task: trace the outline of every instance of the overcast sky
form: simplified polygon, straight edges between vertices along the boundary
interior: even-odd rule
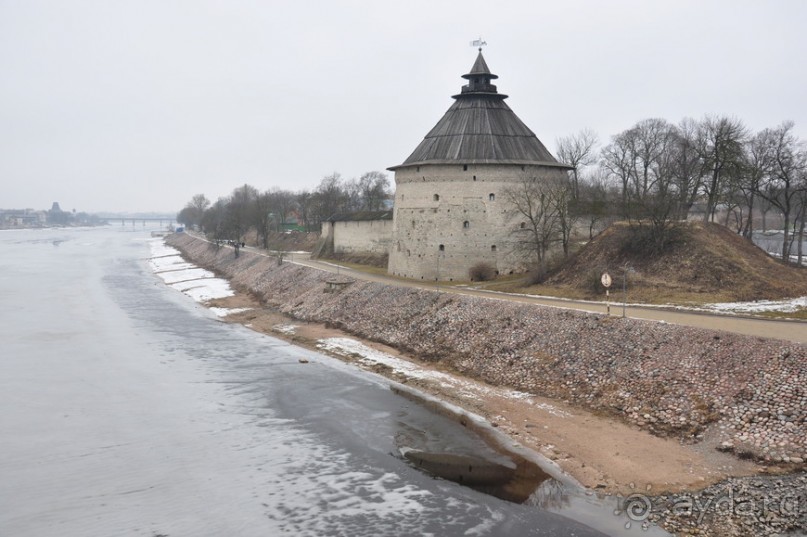
[[[488,43],[483,54],[511,108],[554,153],[555,139],[591,127],[604,141],[642,119],[657,116],[672,121],[712,114],[736,116],[755,131],[792,118],[800,137],[807,140],[807,0],[490,1],[344,1],[0,0],[0,208],[49,208],[53,200],[80,211],[177,211],[197,192],[214,200],[246,182],[263,190],[273,186],[295,190],[315,187],[323,177],[336,171],[349,178],[402,163],[451,104],[477,54],[468,42],[480,36]]]

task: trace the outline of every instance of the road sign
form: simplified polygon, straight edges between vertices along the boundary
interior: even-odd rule
[[[612,283],[612,279],[610,275],[606,272],[604,272],[601,277],[601,282],[602,284],[606,289],[610,287]]]

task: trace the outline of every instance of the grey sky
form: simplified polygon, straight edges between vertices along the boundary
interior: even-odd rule
[[[313,188],[323,176],[337,171],[348,178],[401,163],[452,103],[477,52],[468,43],[480,35],[489,43],[484,54],[509,105],[554,153],[555,139],[587,127],[596,130],[603,141],[641,119],[658,116],[672,121],[709,114],[736,115],[756,131],[792,118],[801,137],[807,139],[807,30],[807,2],[801,1],[489,1],[219,1],[199,0],[73,1],[0,0],[0,208],[46,208],[56,200],[66,209],[93,211],[177,211],[197,192],[214,199],[247,182],[259,188]]]

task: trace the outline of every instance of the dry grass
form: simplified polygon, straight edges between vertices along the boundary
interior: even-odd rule
[[[608,270],[614,281],[614,293],[621,292],[622,277],[626,266],[631,267],[627,277],[629,300],[634,302],[688,304],[729,301],[744,301],[785,298],[807,294],[807,269],[784,265],[751,243],[722,226],[714,224],[690,223],[681,226],[674,241],[658,255],[644,255],[625,247],[630,241],[630,228],[622,223],[612,225],[563,265],[540,289],[528,288],[521,292],[548,294],[548,289],[568,287],[581,293],[577,298],[599,299],[605,290],[601,288],[592,289],[591,277]],[[564,290],[565,295],[575,294]]]

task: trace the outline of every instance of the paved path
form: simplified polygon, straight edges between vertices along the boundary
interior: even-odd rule
[[[720,330],[741,334],[778,339],[800,343],[807,343],[807,321],[774,320],[694,311],[678,311],[664,308],[629,305],[624,311],[627,318],[661,321],[674,324]],[[462,287],[440,285],[436,282],[421,282],[360,271],[324,261],[313,260],[306,254],[285,254],[285,261],[326,271],[347,275],[353,278],[406,287],[433,290],[450,293],[535,304],[573,310],[606,314],[606,304],[599,302],[575,300],[536,296],[512,294]],[[611,315],[622,317],[623,309],[621,304],[611,304]],[[268,255],[265,251],[247,246],[245,250],[260,255]]]

